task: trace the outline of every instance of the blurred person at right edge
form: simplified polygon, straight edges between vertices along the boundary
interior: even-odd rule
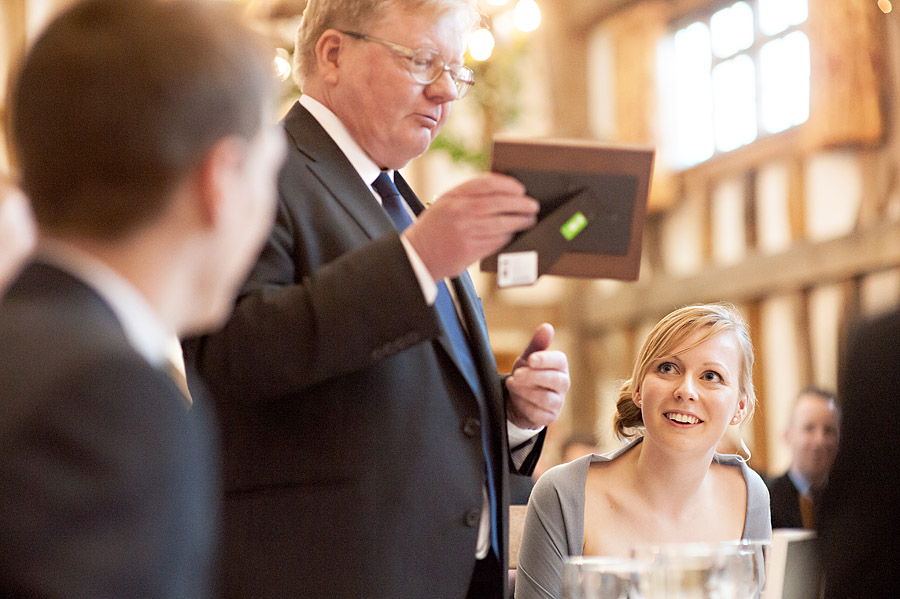
[[[792,461],[788,470],[780,476],[767,480],[771,501],[773,529],[786,528],[798,528],[815,529],[815,511],[836,455],[840,433],[840,409],[832,392],[809,386],[800,391],[796,398],[783,438],[792,451]]]
[[[30,46],[10,89],[10,132],[20,185],[33,209],[39,240],[35,251],[0,299],[0,597],[39,599],[202,599],[212,597],[218,549],[220,504],[218,437],[208,402],[199,388],[186,396],[170,352],[173,338],[220,327],[274,219],[276,176],[286,153],[283,133],[271,120],[276,88],[271,45],[249,28],[238,7],[230,4],[181,0],[84,0],[59,13]]]
[[[841,353],[837,393],[842,402],[843,418],[838,453],[822,495],[818,521],[819,548],[825,578],[825,599],[894,599],[900,596],[900,494],[900,471],[893,459],[900,445],[900,369],[897,356],[900,351],[900,310],[852,324]]]

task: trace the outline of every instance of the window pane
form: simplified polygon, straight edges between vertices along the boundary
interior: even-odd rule
[[[804,33],[797,31],[780,39],[771,41],[762,47],[760,56],[761,66],[761,119],[763,128],[770,133],[775,133],[804,122],[809,118],[810,55],[808,38]]]
[[[754,25],[752,8],[746,3],[742,1],[716,12],[712,17],[710,27],[713,53],[720,58],[725,58],[750,47],[754,40]]]
[[[675,113],[678,117],[675,124],[675,152],[679,164],[686,166],[698,163],[709,158],[713,152],[713,139],[710,72],[711,58],[709,29],[705,24],[697,22],[676,33],[674,39],[674,72],[676,84],[674,103]]]
[[[761,31],[766,35],[776,35],[791,26],[799,25],[808,19],[808,0],[759,0],[759,14]]]
[[[712,80],[715,110],[714,115],[715,141],[717,150],[725,152],[754,141],[757,135],[756,91],[754,62],[748,55],[740,55],[735,58],[717,65],[712,72]]]

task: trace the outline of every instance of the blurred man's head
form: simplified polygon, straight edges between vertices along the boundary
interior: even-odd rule
[[[792,451],[793,459],[791,470],[805,479],[814,488],[820,487],[827,477],[837,453],[840,430],[840,409],[833,394],[823,390],[810,387],[800,392],[793,408],[788,428],[785,433],[785,438]]]
[[[283,156],[283,137],[266,124],[274,104],[272,49],[247,27],[233,5],[183,0],[87,0],[66,11],[49,25],[28,53],[12,89],[12,135],[22,186],[30,198],[41,235],[99,247],[151,238],[162,250],[176,245],[194,261],[205,260],[216,268],[184,276],[205,311],[186,318],[188,326],[206,326],[221,318],[230,300],[221,295],[240,282],[270,225],[274,202],[274,178]]]

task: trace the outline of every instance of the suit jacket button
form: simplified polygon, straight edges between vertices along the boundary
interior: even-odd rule
[[[479,420],[475,418],[467,418],[463,425],[463,429],[464,434],[470,437],[477,437],[481,434],[480,430],[481,426]]]
[[[479,525],[481,517],[481,509],[474,508],[467,511],[465,515],[465,524],[470,527],[475,527]]]

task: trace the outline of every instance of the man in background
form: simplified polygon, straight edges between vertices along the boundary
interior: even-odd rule
[[[534,224],[538,206],[517,180],[496,174],[482,175],[447,192],[426,210],[397,171],[425,151],[447,121],[452,105],[473,83],[473,73],[462,64],[468,35],[479,20],[475,0],[309,0],[299,29],[296,56],[304,94],[282,122],[289,137],[289,155],[280,176],[277,224],[237,302],[234,315],[222,331],[186,344],[186,354],[214,395],[223,424],[225,453],[224,590],[227,597],[505,598],[508,569],[508,499],[510,470],[529,476],[542,446],[544,426],[558,417],[569,382],[566,355],[550,349],[553,327],[542,325],[506,379],[498,376],[480,303],[465,268],[504,246],[516,231]]]
[[[199,392],[189,399],[170,375],[167,354],[172,337],[199,332],[222,323],[273,219],[275,176],[284,156],[283,133],[267,121],[275,87],[271,77],[271,53],[229,8],[182,0],[92,0],[74,5],[51,23],[31,48],[12,87],[11,131],[23,189],[32,202],[40,238],[35,256],[9,288],[0,309],[0,597],[201,598],[211,595],[219,511],[218,459],[208,408]]]
[[[776,478],[767,481],[771,499],[772,528],[815,528],[815,509],[836,456],[840,434],[840,410],[833,393],[813,387],[806,387],[799,393],[794,404],[784,438],[792,453],[792,462],[787,472]]]

